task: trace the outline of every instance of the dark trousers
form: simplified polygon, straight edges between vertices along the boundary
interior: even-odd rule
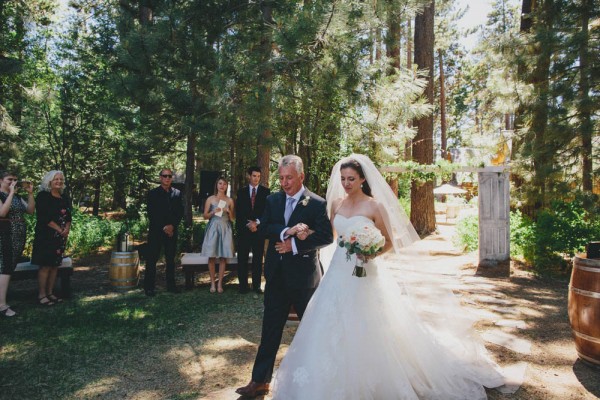
[[[164,251],[166,267],[166,283],[168,288],[172,288],[175,287],[175,259],[177,239],[177,233],[176,231],[172,237],[168,237],[162,230],[157,232],[153,231],[149,231],[148,238],[147,253],[145,273],[144,284],[144,290],[154,290],[156,278],[156,264],[160,255],[161,248],[164,247]]]
[[[240,289],[248,289],[248,262],[250,250],[252,252],[252,286],[253,290],[259,289],[261,284],[262,267],[262,263],[264,251],[264,246],[265,240],[258,232],[252,233],[248,232],[238,237],[238,248],[237,246],[238,265],[237,270]]]
[[[316,288],[292,288],[286,287],[284,279],[280,267],[267,282],[265,287],[264,308],[261,341],[255,361],[252,373],[252,381],[263,383],[267,383],[271,381],[275,361],[278,349],[280,345],[283,332],[292,303],[300,320],[301,320],[309,301]]]

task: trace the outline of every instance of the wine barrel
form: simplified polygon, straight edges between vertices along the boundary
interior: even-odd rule
[[[569,318],[576,347],[579,357],[583,360],[600,366],[600,259],[587,259],[584,254],[579,254],[574,258],[573,267],[569,288],[568,303],[568,310]]]
[[[111,261],[109,269],[109,280],[112,287],[118,290],[125,290],[134,288],[138,285],[139,277],[139,258],[137,250],[132,252],[112,252],[111,257]]]

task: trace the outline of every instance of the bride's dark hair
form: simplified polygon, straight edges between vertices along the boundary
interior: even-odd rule
[[[345,162],[340,165],[340,171],[347,168],[350,168],[357,172],[360,177],[365,180],[361,186],[363,193],[370,197],[373,197],[370,187],[359,162],[353,159],[351,159]]]

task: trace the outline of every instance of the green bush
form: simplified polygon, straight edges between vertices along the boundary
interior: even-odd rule
[[[77,209],[73,209],[71,228],[67,245],[66,253],[70,256],[81,256],[95,253],[102,247],[112,244],[121,228],[122,223],[109,220],[83,213]],[[36,219],[35,215],[26,215],[27,227],[27,238],[23,256],[31,257],[33,243],[35,232]]]
[[[459,219],[456,224],[456,233],[453,238],[453,242],[456,247],[463,248],[465,251],[470,252],[476,250],[478,247],[478,216],[473,215],[463,218]]]
[[[510,233],[511,257],[521,257],[532,266],[535,272],[541,275],[547,275],[565,269],[568,263],[567,259],[583,249],[588,242],[600,239],[600,222],[594,213],[585,210],[583,200],[577,199],[571,202],[557,201],[553,202],[549,208],[540,212],[536,221],[532,220],[518,211],[510,212]],[[456,245],[470,252],[478,248],[478,221],[476,216],[471,216],[458,221],[456,227],[456,236],[452,239]]]
[[[558,268],[565,270],[567,266],[566,257],[572,257],[578,252],[582,251],[587,243],[600,237],[600,223],[593,213],[586,211],[580,198],[570,202],[560,201],[554,201],[549,208],[540,212],[531,230],[524,235],[523,246],[523,255],[526,261],[531,264],[538,273],[544,274],[554,272]]]
[[[178,250],[183,251],[186,247],[187,242],[191,235],[192,246],[191,251],[194,252],[200,252],[201,250],[202,244],[207,223],[208,222],[204,220],[199,222],[194,221],[192,228],[186,228],[182,221],[179,227],[178,246]]]
[[[122,227],[122,222],[113,221],[83,213],[77,209],[73,209],[71,229],[67,246],[67,254],[77,256],[81,256],[94,253],[104,246],[111,246],[115,240]]]
[[[531,219],[522,214],[520,210],[518,210],[510,213],[510,252],[512,257],[524,257],[525,250],[535,234],[535,225]]]

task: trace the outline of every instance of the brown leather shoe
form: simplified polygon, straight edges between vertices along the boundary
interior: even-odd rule
[[[260,395],[264,395],[268,393],[270,385],[269,383],[263,383],[251,381],[248,385],[240,388],[236,389],[236,393],[242,396],[250,398],[254,398]]]

